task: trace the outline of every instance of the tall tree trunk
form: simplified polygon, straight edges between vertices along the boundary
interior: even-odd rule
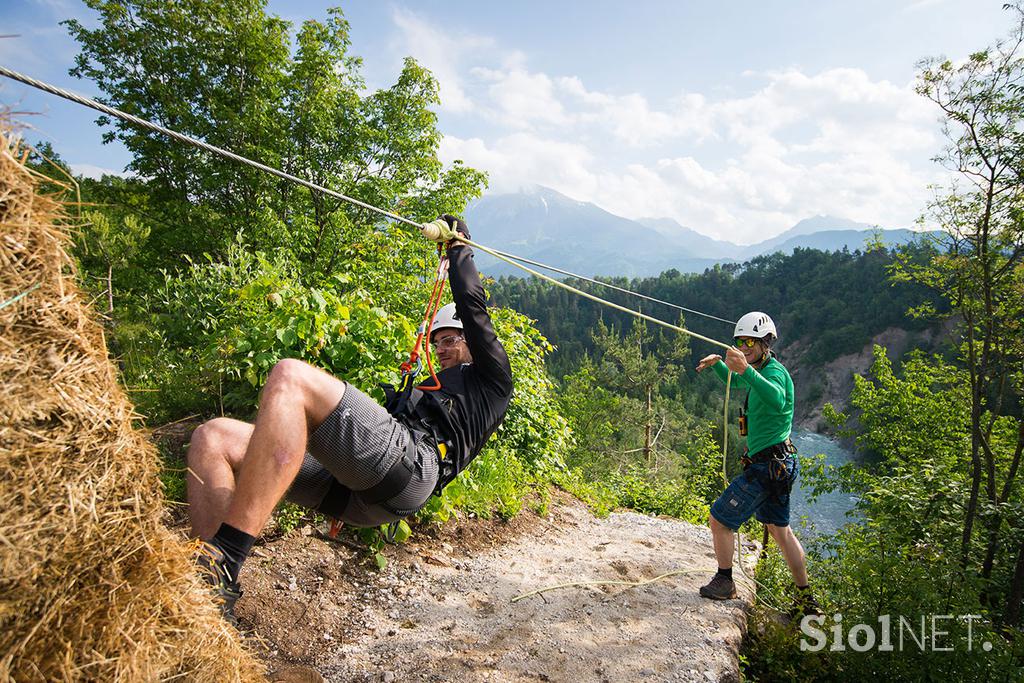
[[[1016,627],[1020,625],[1022,606],[1022,601],[1024,601],[1024,543],[1022,543],[1018,550],[1013,578],[1008,593],[1006,606],[1004,612],[1004,623],[1009,626]]]
[[[1019,469],[1022,453],[1024,453],[1024,420],[1018,420],[1018,437],[1014,452],[998,502],[1001,506],[1007,501],[1012,490],[1016,475]],[[1000,541],[998,533],[1003,519],[1001,514],[996,513],[990,529],[988,545],[986,549],[986,554],[982,569],[982,579],[989,579],[994,568],[994,564]],[[985,596],[991,599],[986,601],[988,605],[995,602],[991,596]]]
[[[971,431],[972,435],[971,452],[971,491],[965,515],[961,550],[960,569],[967,569],[970,553],[970,547],[974,522],[977,512],[982,474],[982,465],[980,456],[981,392],[980,388],[981,380],[978,375],[977,356],[975,346],[974,323],[973,316],[968,315],[965,320],[968,332],[969,369],[971,377]]]
[[[106,280],[106,284],[108,304],[108,315],[112,316],[114,311],[112,285],[112,264],[108,264]]]
[[[644,438],[644,456],[646,464],[650,467],[651,463],[652,437],[652,388],[647,386],[646,405],[646,412]]]

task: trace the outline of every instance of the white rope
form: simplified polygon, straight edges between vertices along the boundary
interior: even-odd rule
[[[71,91],[43,82],[0,65],[0,74],[9,78],[153,131],[166,135],[176,140],[249,166],[330,196],[337,198],[409,226],[421,229],[421,224],[367,203],[224,149],[151,122]],[[488,252],[504,260],[513,259],[618,291],[647,300],[730,324],[735,322],[664,301],[626,289],[521,257],[496,250]]]
[[[495,250],[460,236],[458,240],[493,256],[537,277],[576,294],[580,296],[661,326],[686,334],[711,344],[728,350],[731,346],[676,325],[664,321],[606,300],[569,285],[550,276],[541,273],[516,262]]]
[[[588,282],[643,299],[711,319],[734,325],[735,321],[729,320],[649,296],[602,281],[574,273],[509,253],[493,249],[493,254],[509,258],[524,263],[536,266],[574,278]]]

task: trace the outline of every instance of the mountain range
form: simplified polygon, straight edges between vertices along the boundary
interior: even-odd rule
[[[743,246],[709,237],[667,218],[630,219],[610,213],[592,203],[577,201],[548,188],[537,187],[527,191],[485,196],[468,206],[465,217],[476,240],[493,248],[587,276],[653,276],[670,269],[686,272],[700,272],[717,264],[742,262],[759,255],[777,252],[789,253],[798,248],[811,248],[826,251],[863,249],[866,241],[876,236],[887,246],[905,244],[921,234],[905,229],[885,229],[840,218],[819,216],[803,220],[781,234],[756,244]],[[522,271],[487,254],[477,253],[476,259],[481,270],[490,276],[523,275]]]

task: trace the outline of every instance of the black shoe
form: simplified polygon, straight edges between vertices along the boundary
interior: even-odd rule
[[[215,601],[218,605],[223,616],[233,627],[238,628],[238,621],[234,611],[235,604],[242,594],[238,582],[233,580],[226,567],[225,555],[218,547],[207,542],[202,542],[196,560],[202,578],[211,587]]]
[[[820,616],[824,614],[814,596],[809,589],[798,590],[792,606],[789,612],[790,619],[794,621],[799,621],[805,616],[811,615]]]
[[[736,598],[737,594],[734,581],[724,575],[716,573],[708,584],[700,588],[699,592],[702,597],[717,600],[726,600]]]

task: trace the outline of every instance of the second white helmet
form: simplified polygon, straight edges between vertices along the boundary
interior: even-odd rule
[[[433,320],[430,331],[431,335],[437,330],[445,328],[452,328],[461,330],[465,328],[457,313],[455,303],[449,303],[439,309],[436,314]]]
[[[771,342],[778,337],[776,327],[773,321],[766,313],[755,311],[743,315],[736,324],[734,332],[734,338],[743,337],[762,339],[769,337],[768,341]]]

